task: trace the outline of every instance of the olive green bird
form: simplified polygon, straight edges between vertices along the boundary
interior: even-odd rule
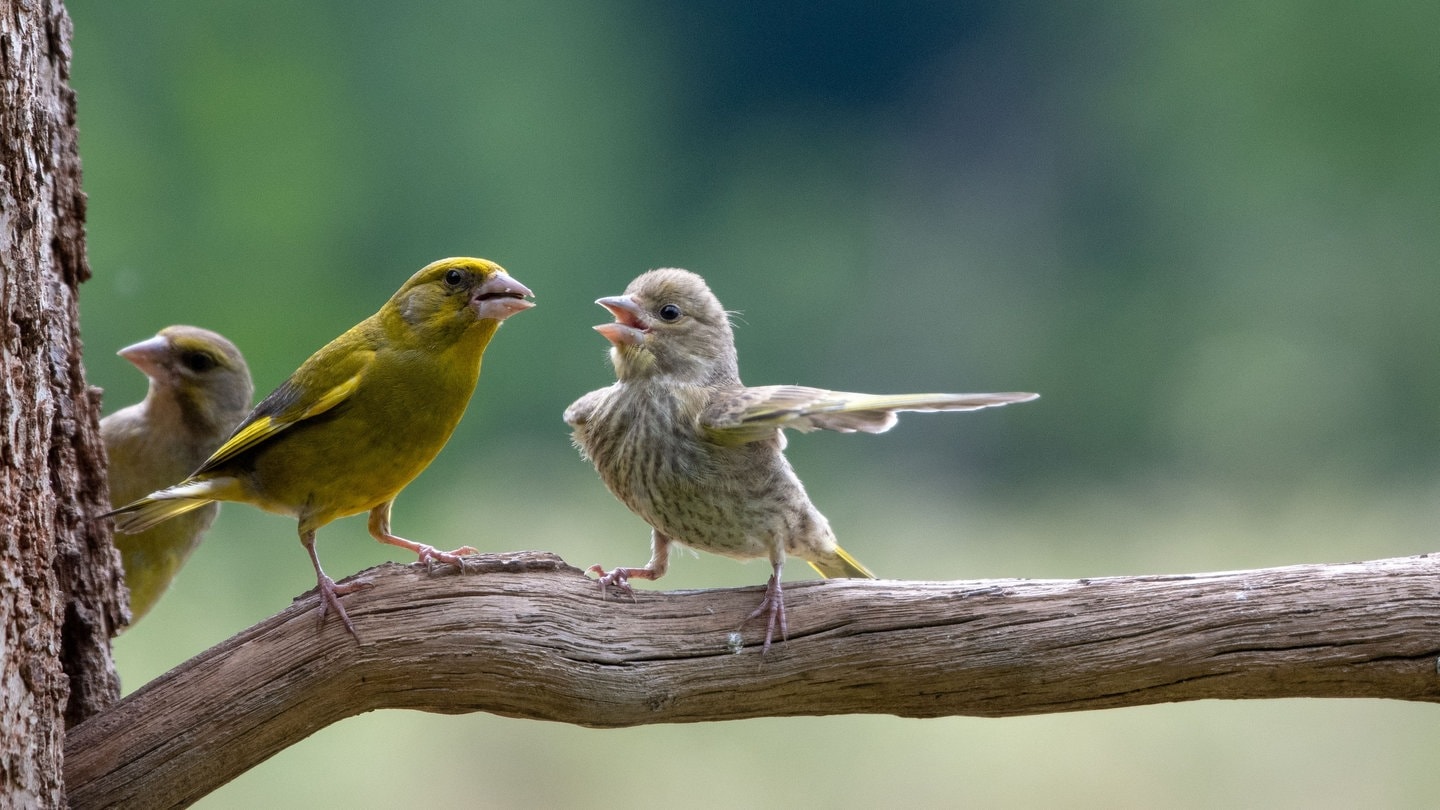
[[[484,351],[504,319],[532,307],[532,292],[491,261],[471,258],[449,258],[427,265],[410,278],[379,311],[320,349],[256,407],[224,444],[185,480],[113,511],[118,531],[136,533],[215,501],[237,501],[298,519],[300,539],[314,566],[321,600],[320,622],[332,607],[351,634],[359,637],[338,597],[365,585],[353,582],[339,587],[323,572],[315,548],[315,531],[335,519],[369,511],[369,533],[380,542],[409,549],[423,562],[435,561],[463,566],[461,555],[475,553],[469,546],[447,552],[391,534],[392,501],[436,456],[456,427],[476,386]]]
[[[100,428],[108,459],[111,505],[120,506],[181,479],[198,467],[225,440],[249,411],[254,393],[249,370],[239,350],[220,334],[193,326],[178,325],[166,327],[153,337],[118,351],[150,379],[146,399],[102,418]],[[209,504],[142,533],[115,537],[130,594],[131,626],[139,622],[163,595],[217,516],[219,504]]]
[[[895,425],[898,411],[972,410],[1035,399],[1034,393],[872,395],[794,386],[745,387],[741,381],[731,325],[726,311],[699,275],[674,268],[651,270],[632,281],[623,295],[598,299],[616,321],[594,327],[613,344],[609,352],[618,382],[586,395],[567,408],[564,417],[583,456],[591,460],[610,492],[652,527],[652,555],[645,567],[605,569],[594,565],[603,594],[610,585],[629,594],[631,578],[658,579],[667,571],[670,546],[675,543],[739,559],[768,558],[773,569],[762,602],[746,620],[768,613],[764,649],[768,651],[777,628],[788,636],[780,572],[788,554],[803,558],[824,577],[875,577],[839,546],[826,518],[815,508],[784,454],[784,429],[883,432]]]

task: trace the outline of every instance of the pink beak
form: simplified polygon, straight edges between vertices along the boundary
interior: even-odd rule
[[[495,273],[477,288],[470,302],[480,318],[503,321],[510,316],[535,306],[534,302],[524,299],[533,297],[533,293],[521,283],[504,273]]]
[[[646,316],[642,308],[629,296],[617,296],[598,299],[596,303],[606,308],[616,318],[614,322],[595,326],[594,329],[617,347],[638,345],[643,343],[649,330],[645,323]]]
[[[166,337],[156,336],[120,349],[117,354],[133,364],[148,377],[155,378],[162,373],[162,361],[170,349]]]

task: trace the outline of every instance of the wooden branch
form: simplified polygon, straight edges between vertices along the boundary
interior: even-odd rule
[[[1059,581],[916,582],[839,580],[791,583],[785,588],[791,638],[760,656],[761,627],[745,627],[742,648],[733,632],[760,598],[760,589],[637,593],[636,600],[602,600],[594,583],[553,555],[526,552],[472,557],[467,575],[388,564],[364,573],[375,585],[344,599],[364,643],[358,645],[333,618],[318,630],[313,592],[290,608],[187,662],[70,731],[65,753],[65,778],[75,808],[113,803],[163,807],[189,804],[262,760],[332,722],[383,707],[450,713],[477,711],[603,727],[796,715],[882,713],[913,717],[1022,715],[1213,698],[1374,697],[1440,702],[1440,560],[1430,555],[1343,565],[1304,565],[1240,572]]]

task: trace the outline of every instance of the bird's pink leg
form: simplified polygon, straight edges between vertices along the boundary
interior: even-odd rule
[[[783,594],[781,579],[782,562],[776,560],[773,564],[773,573],[767,584],[765,596],[761,603],[744,621],[748,622],[768,611],[767,631],[762,649],[762,656],[769,651],[777,625],[777,623],[783,640],[788,640],[788,628],[783,601]]]
[[[602,599],[606,597],[609,587],[613,586],[622,593],[629,595],[633,598],[633,590],[627,581],[632,577],[655,580],[664,575],[668,569],[668,557],[671,540],[657,530],[652,530],[652,556],[649,562],[642,568],[626,567],[616,568],[607,573],[601,564],[592,565],[586,572],[599,574],[598,583],[601,591]]]
[[[301,541],[310,557],[317,576],[317,585],[321,599],[319,623],[323,629],[325,617],[328,610],[333,608],[350,634],[359,642],[360,638],[338,597],[371,586],[370,582],[358,580],[339,585],[323,572],[315,547],[315,530],[301,531]]]
[[[448,552],[439,550],[429,545],[415,542],[392,534],[390,528],[390,514],[393,501],[389,501],[371,510],[368,524],[369,532],[379,542],[404,548],[416,554],[419,562],[431,564],[437,561],[457,566],[463,571],[464,567],[463,555],[477,554],[478,550],[469,546],[464,546]]]

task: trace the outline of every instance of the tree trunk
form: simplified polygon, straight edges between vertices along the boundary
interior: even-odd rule
[[[85,206],[76,141],[74,93],[68,86],[72,25],[59,0],[0,1],[0,263],[0,512],[0,749],[0,806],[50,807],[63,805],[62,753],[65,726],[83,720],[118,699],[119,687],[108,642],[123,613],[120,565],[104,525],[91,519],[106,508],[103,453],[98,431],[98,396],[84,381],[78,323],[77,287],[87,276],[83,224]]]

